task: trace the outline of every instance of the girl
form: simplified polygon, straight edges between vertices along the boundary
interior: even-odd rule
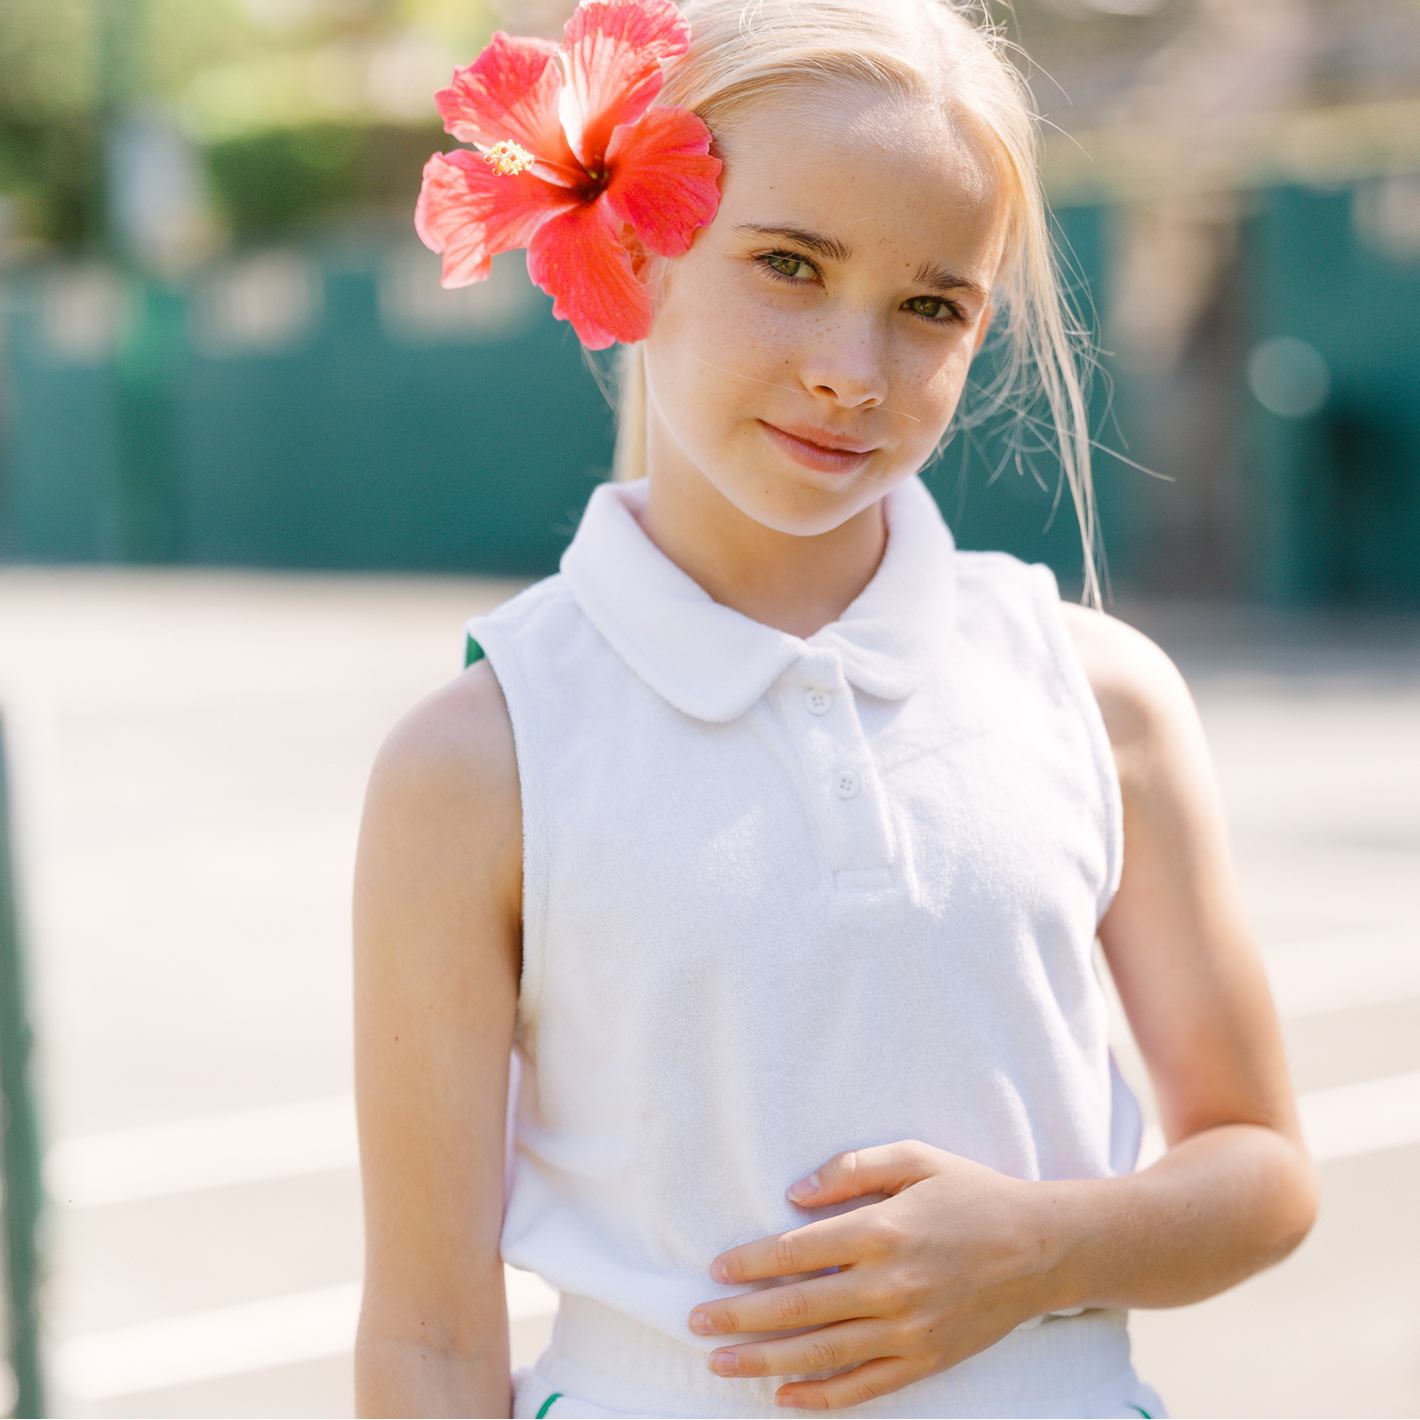
[[[1088,551],[1093,522],[1083,401],[1055,283],[1025,95],[996,41],[947,0],[753,0],[583,0],[562,47],[502,36],[438,98],[451,131],[475,148],[430,160],[417,221],[454,285],[485,275],[490,252],[527,244],[530,270],[590,347],[628,341],[617,482],[598,489],[557,575],[470,624],[473,667],[411,712],[382,749],[372,778],[356,876],[358,1073],[368,1225],[367,1284],[356,1359],[365,1414],[757,1416],[792,1407],[899,1416],[1161,1414],[1130,1366],[1125,1309],[1195,1302],[1280,1259],[1309,1229],[1315,1198],[1268,991],[1241,910],[1200,730],[1184,686],[1159,650],[1100,612],[1061,605],[1050,573],[997,554],[959,553],[916,475],[945,440],[973,357],[994,318],[1048,400]],[[1153,1078],[1170,1149],[1137,1173],[1138,1112],[1109,1061],[1097,934]],[[563,1294],[550,1349],[510,1383],[503,1261],[538,1272]],[[522,1075],[508,1112],[510,1053]]]

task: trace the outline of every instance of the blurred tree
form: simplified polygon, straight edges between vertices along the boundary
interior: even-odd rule
[[[15,225],[22,231],[61,241],[79,241],[92,233],[99,214],[96,199],[101,163],[90,119],[96,100],[94,83],[95,11],[89,0],[6,0],[0,8],[0,192],[15,208]]]
[[[495,24],[516,31],[555,34],[575,0],[0,0],[0,196],[12,210],[8,223],[35,240],[73,245],[99,240],[106,220],[101,194],[104,138],[112,117],[138,104],[157,105],[187,138],[211,153],[216,196],[237,234],[315,220],[321,213],[409,198],[415,153],[437,129],[430,97],[455,65],[473,58]],[[1036,100],[1049,123],[1082,140],[1090,162],[1070,139],[1051,138],[1060,189],[1077,184],[1077,171],[1089,167],[1085,186],[1102,192],[1116,163],[1103,136],[1138,124],[1126,112],[1157,57],[1220,5],[1218,0],[978,0],[1029,53]],[[1420,4],[1415,0],[1306,0],[1312,52],[1292,101],[1304,109],[1420,93]]]
[[[413,126],[318,123],[262,129],[213,142],[208,151],[211,183],[233,230],[256,237],[300,229],[327,218],[392,206],[407,220],[411,215],[423,165],[433,151],[453,144],[438,124]]]
[[[411,197],[423,159],[441,142],[431,94],[484,44],[493,23],[480,0],[4,0],[0,5],[0,197],[12,210],[10,225],[31,242],[77,246],[101,243],[110,222],[103,195],[106,142],[121,118],[130,114],[158,115],[212,155],[217,198],[234,230],[270,230],[334,210]]]

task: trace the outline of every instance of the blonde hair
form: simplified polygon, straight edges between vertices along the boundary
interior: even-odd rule
[[[1096,560],[1097,518],[1091,473],[1089,428],[1082,370],[1089,370],[1089,340],[1063,294],[1039,172],[1039,129],[1026,83],[1006,53],[1006,44],[979,7],[957,0],[685,0],[681,7],[693,27],[690,51],[669,75],[658,102],[693,109],[717,136],[761,100],[782,96],[788,86],[848,81],[867,83],[890,94],[936,102],[949,120],[964,127],[983,145],[996,173],[1008,211],[1007,237],[996,293],[996,324],[1008,357],[1005,368],[992,382],[974,419],[1013,406],[1022,421],[1033,422],[1031,407],[1043,398],[1049,414],[1039,419],[1072,497],[1084,550],[1084,600],[1099,606],[1100,590]],[[632,345],[621,352],[615,478],[636,479],[646,472],[646,390],[642,347]]]

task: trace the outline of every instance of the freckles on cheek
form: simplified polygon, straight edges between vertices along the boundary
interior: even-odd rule
[[[717,338],[730,341],[742,348],[765,345],[771,342],[773,332],[777,324],[773,314],[756,303],[739,303],[723,300],[714,310],[712,317]]]
[[[943,431],[959,407],[967,371],[965,362],[954,362],[944,368],[940,367],[931,373],[924,372],[918,385],[920,407],[916,412],[924,419],[923,432],[930,426],[936,425],[936,438]]]
[[[776,353],[779,347],[770,334],[757,324],[728,320],[717,322],[712,338],[703,342],[700,347],[705,360],[713,363],[721,374],[737,377],[736,387],[740,395],[746,397],[753,391],[762,390],[765,384],[785,384],[782,358]]]

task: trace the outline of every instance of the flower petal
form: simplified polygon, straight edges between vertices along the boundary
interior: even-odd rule
[[[559,99],[562,122],[573,150],[589,171],[596,172],[616,126],[635,122],[644,113],[663,86],[662,65],[684,54],[689,44],[690,26],[670,0],[584,0],[565,26],[563,47],[567,66],[567,85]]]
[[[502,177],[479,154],[459,149],[447,155],[435,154],[427,162],[415,216],[416,230],[428,248],[444,255],[442,286],[464,286],[488,277],[492,254],[528,244],[546,221],[577,202],[565,189],[545,183],[528,172]]]
[[[696,228],[710,224],[720,200],[717,180],[722,164],[708,152],[712,135],[701,119],[687,109],[653,108],[637,123],[615,129],[605,158],[611,176],[604,196],[615,217],[630,224],[648,248],[665,256],[677,256],[689,248]]]
[[[434,99],[448,132],[464,142],[490,147],[501,141],[511,141],[545,161],[566,165],[572,156],[563,133],[557,106],[563,83],[555,45],[542,39],[515,37],[496,31],[490,43],[472,64],[455,72],[450,86],[437,92]]]
[[[617,341],[631,343],[646,337],[651,327],[651,303],[645,286],[635,277],[629,255],[618,239],[619,224],[614,227],[605,203],[600,200],[572,209],[544,223],[529,246],[528,267],[532,280],[554,298],[553,315],[570,321],[584,346],[592,350],[602,349]]]

